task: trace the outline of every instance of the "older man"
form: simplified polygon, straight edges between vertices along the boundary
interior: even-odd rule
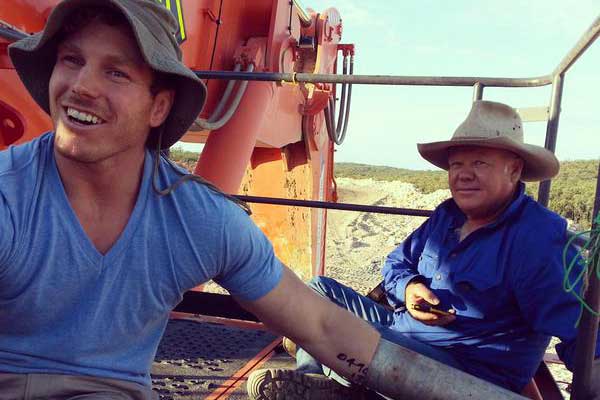
[[[10,56],[23,82],[39,105],[51,115],[55,130],[31,142],[0,153],[0,399],[77,398],[149,399],[153,397],[150,386],[150,366],[171,311],[187,290],[212,278],[224,286],[247,308],[272,327],[292,337],[341,374],[364,380],[366,372],[340,360],[340,354],[354,357],[367,367],[375,352],[380,334],[365,322],[318,296],[277,260],[269,242],[238,205],[206,183],[187,183],[171,191],[183,174],[158,152],[179,140],[197,116],[205,99],[205,85],[181,63],[181,54],[175,38],[176,22],[167,10],[152,0],[65,0],[52,11],[44,31],[11,45]],[[361,339],[359,346],[343,332],[352,332]]]
[[[322,295],[373,324],[389,340],[434,359],[519,393],[531,379],[540,363],[551,336],[558,336],[563,341],[556,349],[568,368],[572,366],[576,333],[575,324],[580,312],[578,300],[562,290],[563,276],[562,255],[566,242],[566,221],[528,197],[522,182],[549,179],[557,174],[559,165],[554,155],[546,149],[524,143],[521,119],[515,110],[504,104],[487,101],[476,101],[465,121],[458,127],[451,140],[418,145],[419,152],[424,158],[447,171],[452,198],[438,206],[432,216],[387,257],[383,270],[385,293],[393,312],[331,279],[322,277],[312,281],[310,286]],[[273,399],[283,392],[310,390],[313,398],[332,398],[322,394],[338,383],[323,376],[323,371],[330,372],[301,348],[297,352],[297,367],[296,371],[262,370],[250,377],[249,386],[253,399]],[[568,248],[570,258],[574,255],[574,248]],[[332,374],[340,383],[345,381]]]

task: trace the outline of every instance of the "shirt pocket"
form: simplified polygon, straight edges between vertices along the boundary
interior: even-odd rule
[[[426,278],[428,279],[432,279],[435,272],[438,266],[439,262],[438,256],[436,254],[429,252],[425,249],[422,253],[419,258],[418,265],[418,272]]]
[[[453,290],[459,299],[454,306],[458,315],[464,317],[480,319],[495,319],[502,316],[508,294],[505,286],[502,281],[501,277],[495,277],[483,274],[467,274],[455,278]]]

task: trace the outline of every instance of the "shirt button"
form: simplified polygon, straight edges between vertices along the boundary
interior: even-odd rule
[[[471,287],[472,286],[468,283],[466,282],[462,282],[458,284],[458,285],[461,290],[466,291],[464,292],[470,291]]]
[[[442,275],[438,273],[438,274],[435,275],[435,279],[437,280],[441,280],[442,279]]]

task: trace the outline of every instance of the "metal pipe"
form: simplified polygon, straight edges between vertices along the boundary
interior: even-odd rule
[[[564,82],[564,75],[558,75],[554,77],[549,114],[547,125],[545,144],[545,148],[554,153],[556,148],[557,135],[559,123],[560,112]],[[540,183],[538,193],[538,202],[547,207],[548,205],[550,192],[551,180],[546,180]]]
[[[320,201],[303,200],[280,198],[252,196],[240,195],[235,195],[236,198],[245,202],[288,206],[305,207],[318,208],[375,213],[427,217],[432,216],[433,210],[423,210],[392,207],[374,206],[346,203],[336,203]]]
[[[0,38],[8,39],[11,42],[20,40],[28,36],[30,35],[22,31],[16,27],[10,24],[3,20],[0,20]]]
[[[381,338],[378,345],[374,356],[368,367],[365,383],[367,387],[393,399],[448,400],[481,399],[508,400],[525,398],[517,394],[459,370],[446,365]]]
[[[285,82],[296,83],[329,83],[338,84],[343,83],[360,84],[383,85],[426,86],[473,86],[478,82],[487,87],[538,87],[552,84],[552,75],[548,75],[529,78],[507,78],[485,77],[444,77],[410,76],[372,75],[350,75],[295,73],[272,73],[266,72],[246,73],[242,72],[236,73],[229,71],[193,71],[201,79],[225,79],[236,80]]]
[[[7,28],[0,25],[0,37],[8,40],[12,42],[17,41],[24,38],[28,36],[28,35],[12,29],[11,28]]]
[[[553,73],[554,76],[559,75],[563,75],[585,51],[600,35],[600,15],[596,19],[575,45],[561,61]]]
[[[594,392],[592,379],[593,379],[594,358],[600,317],[584,310],[578,330],[576,345],[575,362],[573,374],[573,385],[572,400],[586,400],[594,398],[594,394],[600,396],[600,394]],[[587,277],[588,287],[585,294],[584,299],[596,312],[600,312],[600,280],[597,278],[595,269],[600,261],[598,258],[600,255],[595,254],[595,259],[590,260],[588,273]],[[594,209],[592,216],[592,230],[591,239],[592,243],[597,242],[600,238],[597,230],[600,228],[600,224],[595,224],[595,218],[600,211],[600,162],[599,164]]]
[[[473,88],[474,89],[473,96],[473,102],[484,99],[483,98],[483,91],[484,87],[480,82],[476,82]]]

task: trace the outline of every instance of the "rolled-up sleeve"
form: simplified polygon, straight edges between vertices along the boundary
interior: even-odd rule
[[[382,274],[384,279],[384,287],[389,303],[395,308],[401,305],[405,302],[405,289],[409,282],[420,276],[418,269],[418,261],[430,232],[431,223],[432,219],[430,218],[409,236],[395,249],[387,256],[382,270]]]

